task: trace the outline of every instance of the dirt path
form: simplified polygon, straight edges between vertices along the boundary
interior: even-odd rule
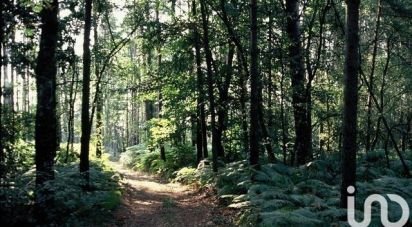
[[[211,226],[232,226],[230,218],[232,216],[231,212],[217,206],[212,196],[208,196],[204,193],[199,193],[188,187],[179,184],[163,182],[154,176],[128,170],[116,163],[113,163],[113,168],[124,176],[122,182],[124,189],[122,203],[115,214],[115,219],[116,226],[161,227],[180,227]]]

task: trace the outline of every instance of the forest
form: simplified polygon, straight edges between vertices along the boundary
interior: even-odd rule
[[[0,6],[0,226],[251,226],[389,226],[393,227],[412,226],[412,1],[407,0],[82,0],[2,0]]]

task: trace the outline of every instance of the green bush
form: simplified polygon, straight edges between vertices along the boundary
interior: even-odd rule
[[[175,172],[176,177],[175,177],[174,181],[180,183],[189,185],[190,184],[194,184],[198,182],[198,180],[197,169],[188,167],[185,167]]]

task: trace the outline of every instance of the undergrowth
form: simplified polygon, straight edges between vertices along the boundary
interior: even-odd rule
[[[349,226],[346,220],[347,210],[340,208],[340,189],[341,175],[339,155],[330,156],[326,159],[319,159],[298,167],[293,167],[278,163],[270,163],[262,164],[259,170],[251,169],[246,160],[230,163],[220,167],[217,174],[213,173],[208,159],[202,161],[196,168],[193,164],[194,160],[185,158],[193,154],[193,150],[178,148],[170,152],[166,162],[160,161],[158,152],[149,152],[145,146],[141,145],[129,148],[121,156],[121,161],[129,167],[150,172],[163,174],[171,178],[176,182],[204,187],[210,187],[216,189],[219,200],[222,204],[239,211],[237,226]],[[378,150],[358,156],[357,174],[356,216],[359,221],[363,219],[363,203],[370,194],[397,194],[406,199],[408,204],[412,208],[412,181],[402,177],[403,170],[401,162],[394,156],[387,160],[384,151]],[[389,203],[389,220],[394,221],[398,220],[401,214],[395,203]],[[372,210],[373,214],[371,226],[380,226],[380,208],[375,204]],[[411,151],[405,153],[407,163],[412,170]]]
[[[130,147],[128,147],[124,153],[121,153],[119,161],[125,166],[132,169],[156,174],[166,178],[171,179],[175,178],[178,170],[183,167],[193,167],[195,164],[195,155],[193,147],[188,145],[183,145],[175,147],[166,147],[166,161],[160,160],[160,153],[157,149],[153,150],[149,150],[145,144],[141,144]]]
[[[121,192],[119,184],[119,176],[106,165],[107,157],[101,160],[93,159],[90,164],[90,185],[89,190],[84,190],[85,183],[79,172],[78,162],[73,162],[68,164],[58,163],[55,167],[55,179],[46,183],[43,189],[46,189],[53,192],[54,198],[53,208],[47,210],[48,219],[52,221],[52,225],[59,226],[98,226],[105,222],[110,221],[111,211],[120,204],[120,200]],[[35,224],[35,220],[33,217],[35,193],[35,171],[33,166],[31,169],[23,173],[17,173],[11,176],[6,179],[2,179],[0,191],[0,212],[1,216],[0,221],[0,226],[30,226]]]
[[[243,226],[349,226],[346,220],[346,209],[339,208],[340,188],[339,160],[328,159],[330,160],[317,160],[300,167],[290,167],[280,163],[261,165],[260,171],[249,168],[246,161],[238,162],[229,164],[219,172],[215,185],[221,201],[229,207],[240,210],[238,225]],[[400,161],[389,161],[389,168],[380,151],[374,154],[370,153],[366,156],[359,157],[357,173],[358,177],[356,187],[357,191],[356,198],[356,218],[361,221],[363,214],[363,203],[367,196],[374,194],[397,194],[406,199],[408,204],[412,208],[412,180],[401,177],[402,169]],[[389,220],[396,221],[401,217],[401,211],[394,202],[389,205]],[[380,217],[379,206],[374,206],[371,226],[380,226]],[[406,160],[406,161],[412,169],[412,161]]]

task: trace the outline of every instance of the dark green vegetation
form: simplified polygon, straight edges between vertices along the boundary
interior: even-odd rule
[[[5,180],[2,181],[2,187],[0,191],[0,205],[1,219],[0,223],[4,226],[28,226],[35,225],[37,221],[33,216],[33,204],[35,197],[36,190],[43,190],[49,192],[46,196],[45,200],[53,199],[53,209],[46,207],[47,210],[43,211],[43,219],[58,225],[75,226],[86,226],[93,225],[98,226],[105,222],[111,222],[111,212],[120,204],[121,190],[118,182],[121,177],[110,169],[107,164],[108,160],[97,160],[93,159],[90,164],[90,180],[91,182],[89,190],[84,191],[83,186],[85,183],[79,172],[77,155],[73,154],[69,163],[63,162],[60,158],[56,162],[54,168],[55,179],[46,181],[40,188],[36,188],[35,180],[35,171],[33,167],[32,155],[34,150],[32,145],[21,144],[15,149],[26,153],[20,153],[19,167],[20,169],[14,173],[10,173]]]
[[[118,177],[108,166],[107,159],[118,160],[129,168],[153,173],[178,182],[216,189],[222,204],[239,210],[239,224],[254,226],[313,226],[346,225],[347,186],[356,186],[357,218],[362,216],[363,201],[371,194],[395,193],[406,199],[411,207],[412,131],[412,7],[409,0],[260,0],[241,1],[237,0],[111,0],[45,0],[39,1],[3,0],[0,5],[0,224],[13,225],[100,225],[107,222],[120,200]],[[390,221],[400,217],[400,209],[390,204]],[[379,207],[375,206],[372,225],[379,225]]]

